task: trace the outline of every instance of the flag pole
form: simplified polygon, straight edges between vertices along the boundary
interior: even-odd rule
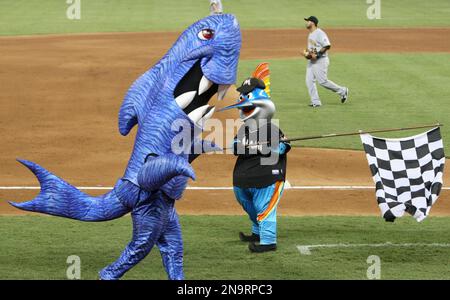
[[[440,123],[436,123],[436,124],[427,125],[423,125],[411,127],[395,128],[380,129],[372,130],[361,130],[353,132],[339,133],[335,133],[320,135],[311,136],[297,137],[285,139],[280,140],[284,142],[289,142],[309,140],[326,138],[337,137],[350,136],[364,134],[368,134],[386,132],[402,131],[409,130],[428,128],[435,127],[441,127],[444,125]]]
[[[360,130],[352,132],[340,133],[322,134],[324,135],[307,136],[290,138],[286,139],[281,139],[280,142],[291,142],[309,140],[327,138],[336,137],[351,136],[363,134],[368,134],[385,132],[404,131],[409,130],[429,128],[436,127],[441,127],[445,125],[439,123],[435,123],[437,124],[423,125],[410,127],[394,128],[379,129],[371,130]],[[234,148],[230,147],[229,148],[225,148],[222,150],[230,150]],[[259,144],[266,144],[269,142],[263,142]]]

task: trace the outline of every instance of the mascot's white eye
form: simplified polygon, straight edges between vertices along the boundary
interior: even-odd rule
[[[247,96],[241,94],[239,98],[240,101],[238,102],[242,102],[246,100],[247,100]]]
[[[214,30],[210,29],[203,29],[198,33],[198,37],[202,40],[211,40],[214,36]]]

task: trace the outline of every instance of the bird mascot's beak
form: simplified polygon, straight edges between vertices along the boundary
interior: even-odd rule
[[[235,108],[239,109],[241,108],[254,106],[254,105],[246,96],[242,95],[241,95],[238,103],[222,108],[217,111],[219,112]]]

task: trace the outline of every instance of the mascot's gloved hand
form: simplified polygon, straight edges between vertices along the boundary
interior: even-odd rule
[[[199,138],[195,138],[193,143],[192,144],[190,152],[188,158],[189,163],[193,162],[197,157],[204,153],[208,153],[218,151],[223,151],[223,149],[217,145],[212,141],[197,139]]]
[[[286,154],[291,150],[291,146],[290,144],[285,142],[281,142],[278,147],[277,152],[281,155]]]
[[[284,142],[280,142],[278,145],[278,147],[271,147],[271,151],[280,155],[287,154],[291,149],[291,145],[288,143]]]

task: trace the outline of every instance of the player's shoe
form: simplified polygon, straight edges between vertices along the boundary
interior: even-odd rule
[[[341,102],[342,104],[346,103],[347,99],[348,99],[349,89],[347,88],[345,88],[345,92],[343,96],[341,98]]]
[[[261,253],[270,251],[274,251],[277,249],[276,244],[262,245],[256,244],[252,242],[249,245],[249,250],[253,253]]]
[[[241,241],[246,242],[259,242],[260,240],[260,236],[256,234],[252,233],[251,235],[246,235],[242,232],[239,232],[239,237]]]
[[[316,108],[321,107],[321,105],[320,104],[316,104],[312,103],[308,105],[309,107]]]

